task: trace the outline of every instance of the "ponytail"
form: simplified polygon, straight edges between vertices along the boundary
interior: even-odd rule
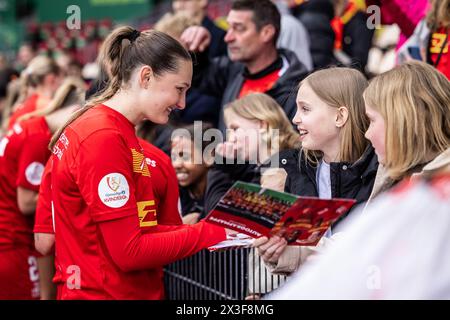
[[[98,60],[105,68],[110,78],[106,88],[99,94],[89,99],[84,107],[73,114],[71,118],[56,133],[53,137],[49,146],[51,150],[55,145],[64,129],[90,109],[109,100],[121,89],[122,85],[128,82],[134,69],[142,65],[148,65],[152,70],[155,75],[161,75],[166,72],[170,72],[174,73],[178,71],[178,60],[182,59],[191,61],[191,57],[188,51],[176,40],[168,35],[158,31],[150,30],[140,32],[128,26],[124,26],[116,29],[106,38],[99,52]]]

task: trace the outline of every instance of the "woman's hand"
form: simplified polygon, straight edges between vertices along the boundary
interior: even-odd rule
[[[284,251],[287,245],[287,241],[285,239],[278,236],[274,236],[269,239],[266,237],[262,237],[255,240],[253,247],[257,248],[258,252],[262,259],[267,263],[277,263],[281,255]]]

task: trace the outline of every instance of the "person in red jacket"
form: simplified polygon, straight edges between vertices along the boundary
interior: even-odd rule
[[[164,293],[161,266],[190,255],[226,239],[226,229],[203,222],[190,226],[164,225],[159,223],[156,203],[152,185],[157,183],[152,176],[145,159],[144,151],[135,134],[135,126],[145,119],[160,124],[166,124],[172,110],[185,108],[185,94],[191,83],[192,75],[192,60],[190,55],[176,40],[165,34],[152,30],[140,32],[129,27],[119,27],[108,36],[101,49],[99,59],[109,66],[111,76],[107,88],[88,102],[85,107],[66,123],[52,140],[51,196],[54,215],[56,267],[61,276],[62,285],[58,290],[58,299],[163,299]]]
[[[42,259],[34,252],[32,227],[38,192],[45,163],[51,154],[48,148],[52,133],[66,121],[75,108],[70,102],[74,102],[77,86],[71,79],[57,91],[55,98],[42,113],[38,112],[28,119],[16,124],[12,128],[0,142],[0,299],[34,299],[40,297],[39,271]],[[85,83],[80,83],[79,88],[83,87]],[[71,97],[70,93],[75,93]]]

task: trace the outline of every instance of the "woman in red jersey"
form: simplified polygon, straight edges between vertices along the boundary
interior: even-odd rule
[[[146,160],[152,179],[159,182],[157,184],[153,183],[152,187],[155,198],[157,217],[158,224],[169,225],[182,225],[181,215],[178,211],[178,183],[175,171],[171,163],[171,159],[161,150],[157,148],[145,140],[139,139],[139,142],[143,149]],[[51,172],[52,162],[50,159],[45,167],[40,188],[35,217],[35,223],[33,231],[35,235],[35,246],[38,252],[43,255],[49,257],[53,257],[55,239],[51,205]],[[53,283],[58,284],[62,288],[61,275],[52,265],[47,268],[48,272],[42,273],[40,268],[41,295],[41,299],[55,299],[53,293],[57,290],[51,282],[53,276]]]
[[[72,102],[80,103],[76,93],[76,88],[81,88],[83,84],[77,85],[73,80],[59,89],[55,98],[46,109],[27,120],[15,125],[0,142],[0,299],[31,299],[39,297],[39,277],[38,266],[43,258],[37,258],[34,251],[32,229],[38,191],[44,166],[50,155],[48,148],[52,133],[68,119],[75,107],[61,108]],[[71,91],[75,91],[73,95],[69,96]],[[59,97],[60,102],[54,101]]]
[[[166,124],[171,111],[185,106],[185,94],[191,83],[192,73],[192,61],[188,52],[175,40],[169,36],[155,31],[138,32],[129,27],[121,27],[112,32],[105,41],[101,50],[99,60],[110,66],[111,78],[106,89],[92,100],[66,124],[52,140],[53,160],[51,176],[51,195],[54,212],[55,236],[57,263],[56,267],[61,274],[62,285],[58,290],[58,299],[163,299],[162,265],[183,258],[226,239],[225,229],[202,222],[192,226],[169,226],[159,224],[152,183],[159,183],[152,180],[143,150],[135,134],[135,126],[144,119],[160,124]]]
[[[56,90],[61,84],[62,79],[59,67],[57,65],[53,59],[45,56],[38,56],[32,60],[26,69],[21,73],[22,82],[21,97],[19,97],[19,103],[11,115],[8,121],[8,129],[12,128],[16,122],[20,121],[23,115],[45,108],[52,98]]]

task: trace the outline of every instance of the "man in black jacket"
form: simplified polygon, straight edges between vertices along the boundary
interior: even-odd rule
[[[296,111],[295,96],[294,92],[297,85],[308,73],[306,67],[299,61],[293,52],[283,49],[277,50],[276,44],[280,30],[280,14],[274,4],[269,0],[238,0],[233,2],[227,20],[229,27],[225,37],[228,48],[228,55],[208,61],[206,52],[211,40],[211,34],[203,27],[196,26],[186,29],[181,38],[182,42],[192,51],[198,52],[197,61],[194,72],[193,86],[222,99],[222,106],[219,118],[219,129],[225,132],[225,125],[223,117],[223,106],[232,101],[251,92],[263,92],[271,96],[282,106],[288,117],[292,118]]]
[[[307,30],[311,41],[310,48],[314,66],[314,69],[319,69],[338,64],[333,52],[334,50],[335,35],[331,25],[331,22],[334,16],[334,10],[332,0],[309,0],[311,1],[306,1],[292,9],[293,13],[303,24]]]

